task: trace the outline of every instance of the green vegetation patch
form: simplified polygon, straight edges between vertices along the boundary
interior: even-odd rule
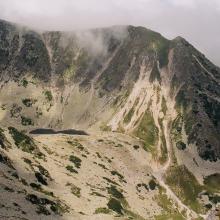
[[[123,145],[119,143],[116,145],[114,146],[116,147],[120,147],[118,148],[123,147]]]
[[[24,78],[20,81],[20,85],[21,85],[25,88],[28,86],[28,82],[26,78]]]
[[[9,127],[8,129],[10,134],[11,134],[13,139],[14,139],[15,145],[23,151],[29,153],[33,153],[39,158],[45,157],[44,156],[39,150],[37,146],[34,142],[33,139],[22,132],[18,131],[17,129],[13,127]]]
[[[156,144],[158,140],[158,129],[155,124],[152,114],[148,111],[146,111],[141,120],[139,124],[137,129],[134,132],[135,135],[144,141],[145,146],[145,150],[148,150],[153,151],[153,148]]]
[[[166,141],[164,131],[163,122],[162,124],[163,120],[164,119],[159,119],[159,125],[161,129],[161,133],[160,135],[161,141],[160,150],[161,148],[161,153],[159,158],[159,162],[162,164],[163,164],[167,161],[168,157],[168,154]]]
[[[72,155],[70,155],[69,160],[74,163],[75,167],[79,169],[81,166],[81,164],[82,160],[76,156]]]
[[[74,77],[76,70],[76,66],[77,65],[73,64],[68,68],[66,69],[63,75],[64,79],[67,81],[68,81]]]
[[[160,84],[161,82],[161,78],[160,73],[158,69],[157,63],[155,61],[149,78],[149,80],[152,84],[156,79]]]
[[[167,107],[166,101],[163,95],[162,100],[161,106],[162,110],[162,111],[164,114],[165,116],[168,108]]]
[[[46,195],[47,196],[49,196],[54,197],[54,193],[52,191],[48,191],[42,188],[40,184],[32,183],[30,183],[30,185],[33,189]]]
[[[164,134],[164,132],[161,136],[161,142],[162,140],[161,149],[161,157],[159,159],[160,163],[163,164],[167,161],[168,157],[168,154],[166,142]]]
[[[149,191],[148,185],[144,183],[139,183],[136,185],[136,189],[138,192],[142,192],[141,191],[142,186],[145,190]]]
[[[176,147],[180,150],[185,150],[186,148],[186,144],[184,142],[180,141],[179,140],[176,144]]]
[[[18,118],[19,117],[22,110],[22,107],[17,105],[18,104],[13,103],[12,108],[11,106],[10,113],[11,117]]]
[[[33,126],[34,124],[33,120],[31,118],[23,116],[21,116],[21,124],[24,126]]]
[[[220,191],[220,174],[218,173],[216,173],[205,177],[204,179],[204,183],[206,187],[212,191]]]
[[[123,208],[120,201],[114,198],[111,198],[107,204],[108,208],[112,210],[118,214],[121,215],[123,215]]]
[[[162,214],[155,216],[155,220],[186,220],[186,218],[180,213],[179,212],[174,206],[172,202],[172,200],[167,197],[166,191],[163,187],[159,186],[159,194],[155,196],[155,199],[157,203],[162,209],[163,210]]]
[[[43,115],[42,109],[38,107],[36,107],[36,117],[39,118]]]
[[[121,182],[125,182],[126,184],[126,180],[125,180],[123,175],[122,175],[117,171],[113,170],[115,171],[111,171],[111,174],[114,176],[118,176],[118,177]]]
[[[52,179],[49,172],[47,171],[49,170],[47,170],[41,165],[36,166],[38,167],[40,173],[46,177]]]
[[[156,180],[152,179],[149,181],[149,189],[151,190],[155,190],[158,185],[155,181]]]
[[[111,126],[109,126],[104,123],[100,125],[100,130],[105,131],[111,131]]]
[[[199,213],[203,212],[204,211],[202,205],[198,202],[198,198],[199,194],[203,191],[203,188],[198,182],[192,173],[183,165],[179,166],[174,166],[169,169],[167,173],[166,180],[166,182],[180,199],[184,202],[183,203],[190,207],[195,211]]]
[[[166,190],[161,187],[160,186],[159,193],[156,197],[156,200],[158,204],[163,210],[164,211],[168,212],[172,212],[173,211],[173,207],[172,200],[171,200],[167,197]]]
[[[123,199],[124,197],[122,193],[117,189],[115,185],[111,185],[111,187],[106,188],[108,189],[108,193],[114,197],[118,199]]]
[[[89,153],[84,147],[81,143],[79,143],[77,139],[73,140],[69,140],[66,142],[74,147],[76,147],[81,151],[86,151],[84,152]]]
[[[48,185],[47,180],[47,178],[44,178],[46,177],[39,172],[35,172],[35,176],[38,182],[44,185]]]
[[[66,185],[66,186],[70,186],[71,192],[73,194],[77,197],[80,198],[81,196],[81,189],[72,183],[67,182]]]
[[[123,122],[126,124],[128,124],[130,122],[135,110],[134,111],[134,107],[132,107],[129,111],[124,118]]]
[[[99,197],[103,197],[101,198],[105,197],[105,196],[97,192],[93,191],[93,192],[89,194],[91,195],[98,196]]]
[[[172,130],[171,132],[173,139],[175,142],[182,141],[182,130],[183,122],[183,118],[181,114],[179,114],[173,122],[172,125]]]
[[[66,169],[72,173],[78,173],[78,171],[74,169],[72,165],[68,165],[67,164]]]
[[[49,102],[53,100],[53,97],[51,91],[48,90],[44,92],[45,97],[48,102],[49,100]]]
[[[116,182],[106,177],[103,177],[103,179],[107,181],[107,182],[111,184],[118,185],[118,186],[120,185]]]
[[[73,184],[71,184],[71,193],[75,195],[76,197],[80,198],[81,196],[81,192],[80,194],[81,190],[81,189]]]
[[[97,208],[95,211],[95,214],[110,214],[111,212],[112,211],[105,207],[99,207],[101,208]]]
[[[33,204],[37,206],[37,213],[40,214],[49,215],[51,214],[50,211],[57,215],[61,215],[69,210],[69,207],[59,201],[54,201],[47,198],[41,198],[34,194],[29,194],[24,198],[28,201]]]
[[[186,220],[186,218],[184,218],[180,213],[176,213],[174,214],[163,214],[156,216],[154,216],[155,220]]]
[[[215,205],[220,203],[220,196],[216,194],[211,194],[207,193],[208,196],[210,201],[214,204],[215,204]],[[207,207],[207,206],[205,207],[210,208],[212,207]]]
[[[33,104],[36,103],[37,100],[36,100],[29,98],[24,98],[26,99],[22,99],[22,103],[27,107],[32,107]]]

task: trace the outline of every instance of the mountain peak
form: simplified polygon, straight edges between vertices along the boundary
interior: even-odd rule
[[[173,40],[168,40],[158,33],[143,27],[119,26],[82,31],[68,32],[49,32],[39,33],[18,28],[14,25],[3,21],[0,25],[0,114],[1,127],[0,132],[0,140],[1,186],[0,201],[4,201],[4,206],[0,204],[2,216],[10,217],[8,211],[16,219],[46,219],[46,215],[58,219],[106,219],[113,220],[117,214],[117,219],[180,219],[184,220],[201,219],[209,213],[219,199],[219,189],[220,131],[220,70],[216,67],[182,37],[178,37]]]

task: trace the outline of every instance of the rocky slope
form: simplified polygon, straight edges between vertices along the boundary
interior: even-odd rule
[[[180,36],[170,41],[157,33],[142,27],[114,27],[67,33],[59,32],[38,32],[0,20],[0,82],[1,86],[0,99],[0,117],[2,129],[0,135],[1,156],[1,197],[7,196],[7,203],[2,205],[0,216],[4,219],[73,219],[154,219],[216,219],[220,185],[220,69],[207,60],[201,53]],[[73,129],[85,130],[71,136],[71,131],[43,134],[27,133],[36,128],[51,128],[56,130]]]

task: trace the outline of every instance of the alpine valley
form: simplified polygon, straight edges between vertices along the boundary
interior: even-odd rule
[[[143,27],[119,26],[69,32],[52,32],[36,31],[20,25],[0,20],[0,219],[45,220],[129,220],[220,220],[220,68],[213,64],[201,53],[182,37],[169,40],[157,33]]]

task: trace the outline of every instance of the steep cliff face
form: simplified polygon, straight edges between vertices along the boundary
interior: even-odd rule
[[[1,33],[0,31],[1,47],[1,62],[0,66],[1,72],[1,77],[5,77],[7,80],[9,77],[12,79],[18,78],[28,73],[28,72],[32,72],[35,76],[41,79],[49,79],[51,69],[49,61],[49,57],[48,52],[45,45],[42,41],[41,36],[35,32],[26,29],[21,27],[17,27],[11,24],[1,20],[0,25]]]
[[[94,136],[101,131],[109,132],[113,131],[117,132],[113,138],[117,139],[120,132],[125,134],[122,139],[125,143],[127,137],[133,137],[143,148],[150,159],[152,174],[168,195],[178,205],[178,209],[185,210],[187,220],[207,211],[198,200],[203,190],[208,190],[202,186],[205,181],[204,177],[213,178],[213,182],[218,181],[220,150],[220,69],[209,61],[196,49],[180,36],[170,41],[157,33],[142,27],[122,26],[67,33],[61,32],[37,32],[0,20],[0,107],[0,120],[2,128],[15,127],[19,130],[29,131],[35,128],[73,129],[81,129],[91,132]],[[190,190],[197,194],[192,198],[184,197],[178,192],[182,190],[185,195],[192,195],[188,191],[188,186],[179,186],[181,189],[176,189],[171,180],[177,177],[179,182],[191,180],[194,184]],[[94,142],[85,138],[85,143]],[[6,157],[2,157],[2,161],[9,161]],[[42,138],[46,145],[50,146],[43,137]],[[109,147],[109,141],[104,144]],[[186,175],[181,176],[181,172]]]

